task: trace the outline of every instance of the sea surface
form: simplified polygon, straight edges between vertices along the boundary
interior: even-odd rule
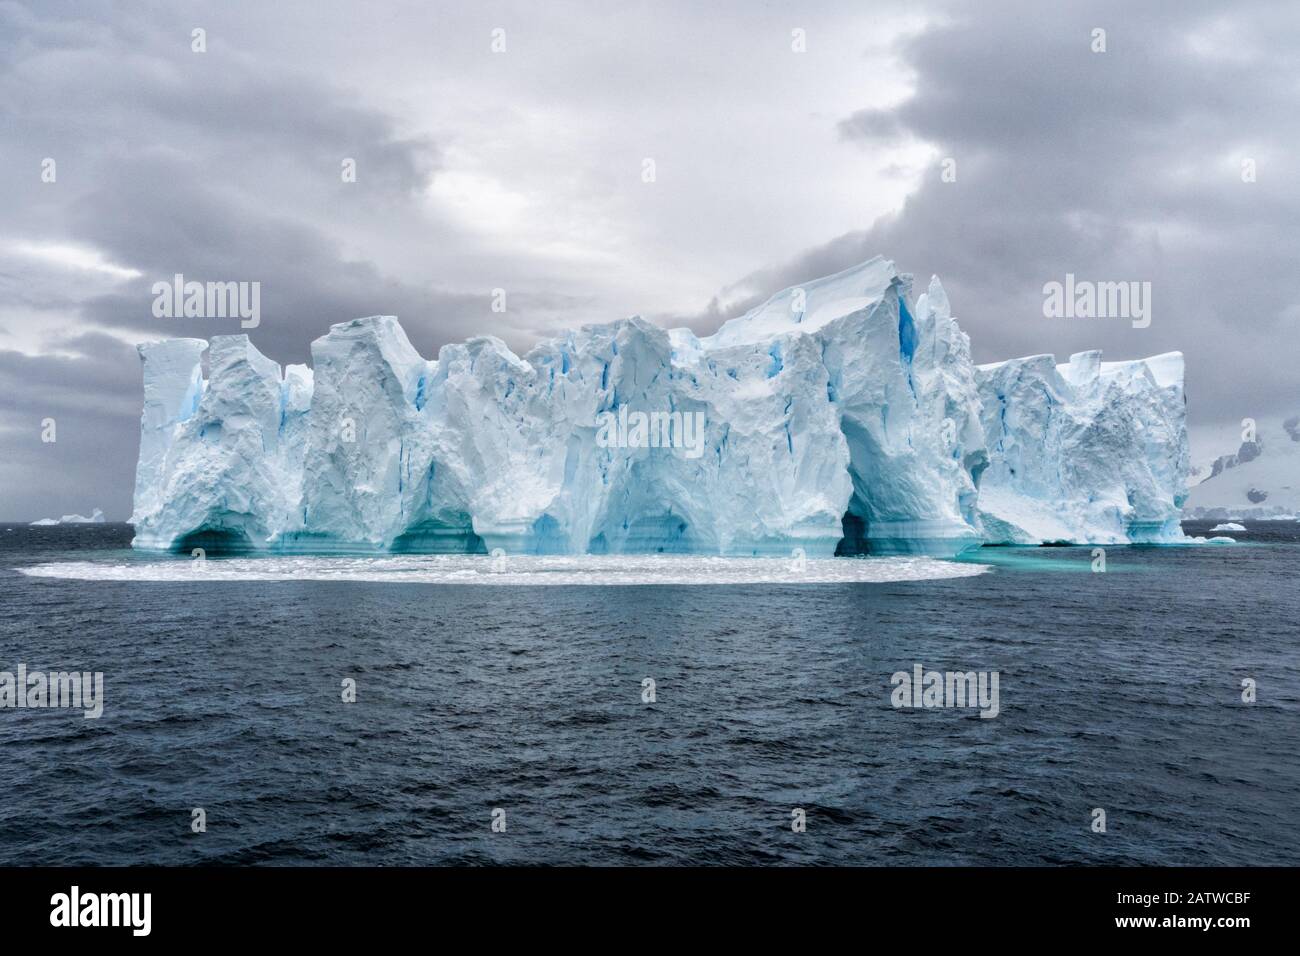
[[[103,672],[103,716],[67,709],[0,708],[0,865],[45,864],[1228,864],[1300,864],[1300,522],[1249,522],[1234,544],[1106,548],[1103,574],[1090,548],[984,548],[955,563],[884,558],[734,563],[698,559],[512,560],[494,567],[489,557],[312,560],[157,557],[129,551],[130,526],[0,527],[0,670]],[[894,708],[891,674],[924,670],[998,672],[999,714],[986,720],[973,708]],[[1243,702],[1243,681],[1254,681],[1256,701]],[[202,808],[207,831],[194,833],[195,808]],[[1204,536],[1214,521],[1184,525]]]

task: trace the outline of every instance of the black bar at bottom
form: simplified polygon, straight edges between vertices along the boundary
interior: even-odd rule
[[[927,938],[950,944],[1049,932],[1070,940],[1101,935],[1146,940],[1198,936],[1228,945],[1257,930],[1282,932],[1291,920],[1283,914],[1296,871],[1282,868],[1056,869],[873,868],[817,869],[436,869],[352,868],[324,869],[0,868],[0,904],[7,943],[32,936],[77,934],[79,943],[131,937],[183,942],[290,940],[336,944],[351,938],[372,942],[411,933],[453,930],[486,940],[513,933],[578,936],[607,931],[667,943],[692,919],[704,921],[734,936],[762,936],[774,927],[818,936],[829,928],[852,931],[858,939]],[[115,922],[118,926],[85,926],[84,922]]]

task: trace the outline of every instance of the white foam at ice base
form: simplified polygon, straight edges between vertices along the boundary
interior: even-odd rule
[[[708,585],[884,583],[970,577],[986,572],[987,566],[916,556],[829,559],[753,558],[702,556],[516,556],[497,559],[487,556],[449,555],[416,555],[385,557],[266,557],[198,560],[190,559],[112,563],[101,561],[55,562],[17,569],[34,577],[123,582],[337,581],[397,583],[537,586],[544,585]]]

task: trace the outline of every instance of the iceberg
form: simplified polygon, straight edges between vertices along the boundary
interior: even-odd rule
[[[201,339],[184,339],[139,346],[145,369],[145,402],[133,518],[135,548],[169,548],[177,544],[178,527],[194,547],[207,543],[218,549],[232,542],[266,543],[288,526],[298,506],[312,370],[292,364],[285,369],[261,354],[244,335],[215,336],[210,345]],[[202,378],[200,357],[206,348],[209,360],[209,379]]]
[[[245,334],[141,344],[145,389],[133,521],[136,548],[319,554],[438,553],[544,555],[688,554],[729,556],[907,554],[948,557],[988,541],[1155,539],[1172,534],[1166,500],[1185,497],[1186,456],[1180,355],[1107,365],[1086,356],[1050,374],[1038,359],[977,369],[937,277],[912,301],[912,277],[879,256],[849,270],[784,290],[706,337],[632,318],[561,333],[519,356],[493,335],[442,346],[435,361],[420,356],[394,316],[374,316],[337,324],[311,345],[311,364],[282,367],[259,352]],[[1029,378],[1047,380],[1078,428],[1055,421]],[[1039,439],[1045,443],[1031,467],[1056,470],[1068,479],[1018,471],[1018,463]],[[1105,453],[1110,463],[1067,462],[1068,455]]]
[[[76,524],[100,524],[106,522],[102,510],[95,508],[89,518],[79,514],[73,514],[63,515],[60,519],[44,518],[31,522],[29,526],[35,527],[46,526],[56,526]]]
[[[979,366],[977,373],[990,465],[983,475],[979,495],[980,517],[987,542],[1009,544],[1043,543],[1098,544],[1185,542],[1180,523],[1190,468],[1186,428],[1182,354],[1176,352],[1130,362],[1102,362],[1099,350],[1073,354],[1068,363],[1058,365],[1050,354]]]

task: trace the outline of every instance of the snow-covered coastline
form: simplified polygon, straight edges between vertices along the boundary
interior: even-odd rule
[[[1242,519],[1278,521],[1300,521],[1300,414],[1287,417],[1247,419],[1241,423],[1240,445],[1235,452],[1220,455],[1209,465],[1209,475],[1190,489],[1185,510],[1186,518],[1237,521]]]

